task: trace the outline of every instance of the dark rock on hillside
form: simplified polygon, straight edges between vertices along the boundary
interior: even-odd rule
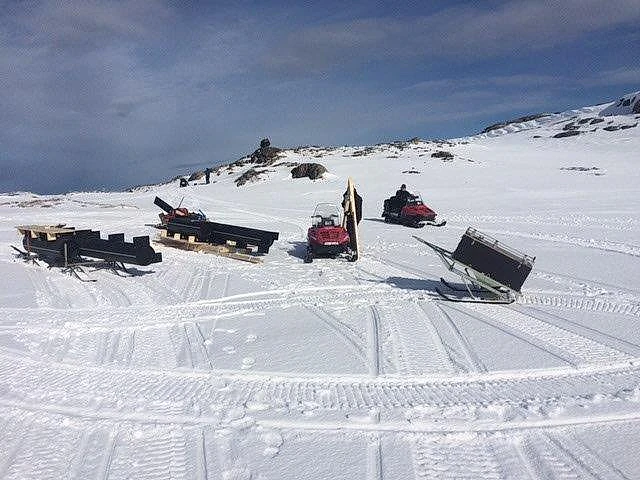
[[[193,172],[188,179],[189,182],[199,180],[205,176],[205,172],[203,171],[195,171],[197,172]]]
[[[637,99],[634,105],[633,110],[632,109],[633,114],[640,114],[640,99]]]
[[[594,118],[590,123],[591,125],[599,123],[604,122],[604,119],[600,118]]]
[[[322,178],[323,174],[328,171],[323,165],[316,163],[302,163],[291,170],[292,178],[300,178],[307,177],[313,180],[320,178]]]
[[[493,130],[499,129],[504,127],[510,124],[517,123],[521,123],[534,120],[543,117],[548,116],[548,113],[540,113],[538,114],[534,114],[520,117],[515,119],[497,123],[489,126],[484,129],[481,133],[487,133]]]
[[[363,149],[354,151],[351,156],[355,157],[362,156],[366,156],[375,153],[375,148],[369,146],[364,148]]]
[[[440,150],[431,154],[431,157],[436,158],[442,158],[444,162],[445,161],[449,161],[453,160],[454,156],[451,152],[446,151],[442,150]]]
[[[574,136],[582,134],[581,133],[581,132],[577,130],[571,130],[567,131],[564,131],[559,133],[555,135],[553,135],[553,138],[561,138]]]
[[[262,173],[266,172],[268,170],[264,169],[258,170],[254,168],[250,168],[250,169],[246,171],[239,177],[235,180],[236,186],[240,187],[241,186],[247,184],[245,183],[250,183],[255,182],[259,180]]]
[[[292,168],[290,167],[295,167],[299,165],[301,163],[297,162],[281,162],[279,163],[271,165],[274,167],[282,166]]]
[[[560,170],[575,171],[584,171],[599,170],[599,168],[594,166],[592,167],[574,166],[572,167],[561,167]]]

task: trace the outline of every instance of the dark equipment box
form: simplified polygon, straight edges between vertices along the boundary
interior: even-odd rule
[[[524,254],[501,243],[491,237],[472,228],[468,228],[462,237],[456,249],[453,253],[452,258],[460,263],[465,265],[508,287],[519,293],[524,282],[532,269],[535,258]]]

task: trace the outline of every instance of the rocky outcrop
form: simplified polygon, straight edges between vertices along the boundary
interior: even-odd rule
[[[376,149],[370,145],[359,150],[354,151],[351,155],[351,156],[355,157],[371,155],[371,154],[375,153]]]
[[[605,108],[600,112],[600,116],[604,116],[627,115],[640,113],[640,91],[636,91],[625,95]]]
[[[271,146],[269,138],[263,138],[260,143],[260,147],[252,153],[249,160],[251,163],[263,165],[270,165],[274,163],[279,157],[282,150],[278,148]]]
[[[321,178],[328,171],[323,165],[316,163],[302,163],[291,170],[292,178],[302,178],[307,177],[313,180]]]
[[[263,138],[260,143],[260,147],[249,156],[244,157],[233,163],[228,166],[229,174],[233,173],[233,168],[253,164],[253,166],[246,171],[235,180],[236,185],[239,187],[248,183],[256,182],[261,179],[261,175],[268,171],[267,169],[258,169],[257,166],[262,166],[264,167],[272,165],[281,157],[282,149],[271,147],[269,138]]]
[[[246,171],[239,177],[235,180],[236,186],[240,187],[241,186],[247,183],[252,183],[257,181],[261,179],[261,174],[265,172],[265,169],[258,170],[254,168],[250,168],[250,169]]]
[[[553,138],[561,138],[575,136],[579,135],[583,132],[581,132],[577,130],[567,130],[569,131],[564,131],[554,135],[553,134]]]
[[[493,130],[499,129],[504,127],[510,124],[517,123],[521,123],[529,121],[535,120],[542,117],[548,116],[548,113],[541,113],[537,114],[534,114],[520,117],[515,119],[497,123],[489,126],[484,129],[481,133],[487,133]]]
[[[452,161],[454,157],[454,155],[450,152],[442,150],[439,150],[431,154],[431,157],[436,158],[442,158],[443,161]]]
[[[203,171],[196,171],[191,174],[188,179],[189,182],[198,180],[202,179],[205,175],[205,172]]]

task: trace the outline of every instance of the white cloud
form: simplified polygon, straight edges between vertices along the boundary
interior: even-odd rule
[[[590,77],[581,80],[581,83],[587,86],[598,86],[621,85],[632,85],[636,87],[640,87],[640,67],[621,67],[621,68],[604,71],[598,73]]]
[[[426,16],[398,18],[392,17],[379,18],[375,17],[326,24],[300,29],[282,38],[273,47],[265,63],[270,68],[294,73],[302,71],[319,72],[327,68],[388,58],[442,57],[470,61],[502,54],[518,53],[523,49],[533,50],[560,45],[588,33],[623,26],[634,26],[640,19],[640,3],[636,0],[562,0],[538,2],[514,0],[498,4],[493,10],[482,3],[451,8]]]

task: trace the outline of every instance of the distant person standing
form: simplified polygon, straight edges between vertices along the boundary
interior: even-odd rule
[[[206,184],[209,184],[210,182],[210,174],[212,173],[212,169],[210,168],[206,168],[205,171],[205,178]]]

